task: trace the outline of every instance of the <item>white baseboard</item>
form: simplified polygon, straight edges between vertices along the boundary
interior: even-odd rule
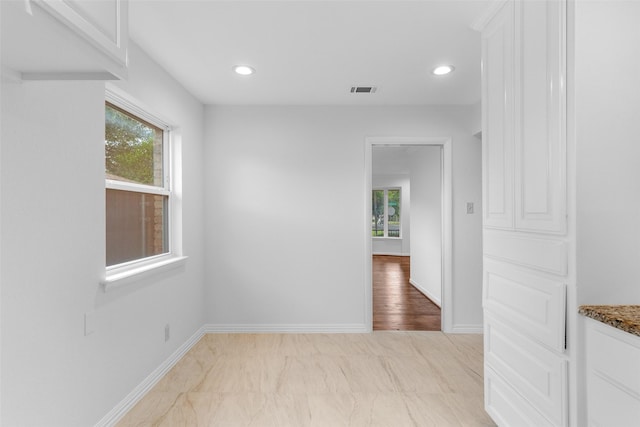
[[[429,299],[435,304],[439,307],[441,308],[441,299],[432,294],[424,288],[420,286],[417,282],[410,278],[409,281],[411,285],[412,285]]]
[[[387,252],[373,252],[372,255],[376,255],[395,256],[410,256],[410,254],[408,253]]]
[[[366,333],[370,332],[364,324],[208,324],[204,326],[204,333]]]
[[[94,427],[108,427],[113,426],[132,408],[143,398],[146,394],[202,337],[205,334],[204,327],[202,327],[183,344],[167,359],[146,378],[130,393],[97,423]]]
[[[483,334],[483,324],[462,324],[460,325],[454,325],[452,328],[451,333],[458,334]]]

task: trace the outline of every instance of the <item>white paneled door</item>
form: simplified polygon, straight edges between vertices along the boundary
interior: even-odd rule
[[[482,148],[483,162],[483,224],[495,228],[513,229],[514,224],[513,203],[513,148],[514,122],[513,118],[514,38],[513,3],[507,3],[484,30],[482,35],[483,65],[482,107],[483,115],[483,144]]]
[[[568,426],[568,358],[565,354],[566,287],[568,271],[568,241],[567,230],[565,88],[566,0],[533,1],[510,0],[504,2],[482,31],[483,65],[483,178],[484,258],[483,303],[485,319],[485,405],[488,412],[500,426]]]
[[[522,231],[545,232],[563,234],[566,230],[566,174],[565,101],[565,5],[561,0],[529,1],[515,1],[515,36],[515,65],[514,94],[517,101],[514,105],[515,117],[515,228]]]

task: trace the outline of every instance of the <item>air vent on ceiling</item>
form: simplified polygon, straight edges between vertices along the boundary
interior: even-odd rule
[[[375,86],[352,86],[350,92],[353,93],[375,93],[377,89]]]

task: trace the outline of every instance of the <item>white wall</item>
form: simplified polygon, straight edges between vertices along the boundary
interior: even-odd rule
[[[467,199],[481,200],[480,144],[468,131],[468,107],[258,107],[225,106],[206,108],[206,201],[207,293],[208,321],[220,329],[291,328],[365,328],[365,275],[363,263],[365,235],[365,196],[364,153],[366,136],[451,136],[453,143],[453,264],[454,326],[481,326],[481,222],[479,215],[466,215],[463,210]]]
[[[482,115],[481,102],[478,102],[470,107],[469,112],[470,113],[469,120],[469,130],[471,134],[475,136],[480,138],[482,133]]]
[[[438,146],[423,146],[414,148],[411,154],[411,172],[410,179],[412,184],[411,215],[412,222],[411,237],[412,242],[410,268],[410,279],[411,283],[440,307],[442,298],[442,171],[441,164],[442,148]]]
[[[376,175],[376,171],[374,166],[372,178],[372,184],[373,188],[401,188],[401,210],[400,214],[401,230],[401,238],[372,238],[372,250],[373,254],[387,255],[410,256],[410,200],[411,196],[410,189],[410,180],[408,175]],[[374,159],[376,155],[384,156],[384,151],[376,150],[374,146],[373,155]]]
[[[575,149],[575,178],[575,191],[576,245],[575,252],[576,296],[569,295],[569,307],[585,304],[640,304],[640,272],[637,267],[640,259],[640,179],[638,134],[640,87],[640,57],[629,53],[630,48],[640,45],[640,33],[636,21],[640,13],[640,3],[632,1],[604,1],[578,1],[570,3],[570,23],[569,44],[568,107],[569,147]],[[569,319],[569,345],[573,347],[577,362],[572,368],[576,392],[572,401],[578,420],[576,425],[585,425],[587,420],[585,342],[584,320],[575,311]]]
[[[640,46],[640,31],[636,21],[640,14],[640,2],[604,1],[582,1],[575,4],[575,113],[577,173],[577,281],[579,304],[640,304],[640,298],[640,191],[640,145],[638,139],[640,84],[640,57],[630,53],[630,48]]]
[[[160,115],[180,126],[177,135],[182,148],[183,181],[184,251],[189,257],[186,266],[163,276],[155,276],[105,294],[98,283],[104,272],[105,253],[104,218],[104,84],[97,82],[60,82],[2,83],[1,244],[2,320],[2,392],[3,426],[93,426],[204,324],[203,287],[203,241],[201,235],[203,220],[202,152],[203,110],[201,105],[134,45],[130,53],[130,80],[119,85]],[[95,333],[84,337],[84,313],[94,313]],[[164,343],[164,326],[171,323],[171,339]]]

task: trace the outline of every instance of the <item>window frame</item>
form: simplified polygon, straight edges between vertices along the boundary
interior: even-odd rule
[[[402,215],[402,208],[399,217],[399,229],[398,236],[389,236],[388,230],[389,223],[388,216],[389,199],[388,192],[391,190],[397,190],[399,193],[399,205],[402,206],[402,187],[391,186],[389,187],[373,187],[371,194],[372,199],[375,191],[383,191],[383,202],[384,210],[383,217],[384,221],[383,236],[370,236],[374,239],[393,239],[395,240],[403,238],[402,233],[403,226]],[[373,203],[372,206],[372,210],[371,214],[373,215]]]
[[[114,286],[119,286],[139,277],[145,273],[174,266],[180,265],[186,258],[179,253],[180,247],[176,207],[176,196],[172,186],[175,181],[173,163],[172,127],[166,121],[151,113],[137,103],[107,88],[105,92],[105,107],[110,104],[137,119],[163,130],[162,151],[162,186],[156,186],[108,179],[104,176],[105,193],[109,189],[164,196],[167,196],[166,211],[167,220],[165,226],[166,245],[167,251],[161,254],[140,258],[109,266],[106,265],[106,253],[105,251],[105,272],[104,277],[101,281],[106,290]],[[105,202],[105,222],[106,220],[106,200]],[[106,234],[105,234],[105,247],[106,252]]]

